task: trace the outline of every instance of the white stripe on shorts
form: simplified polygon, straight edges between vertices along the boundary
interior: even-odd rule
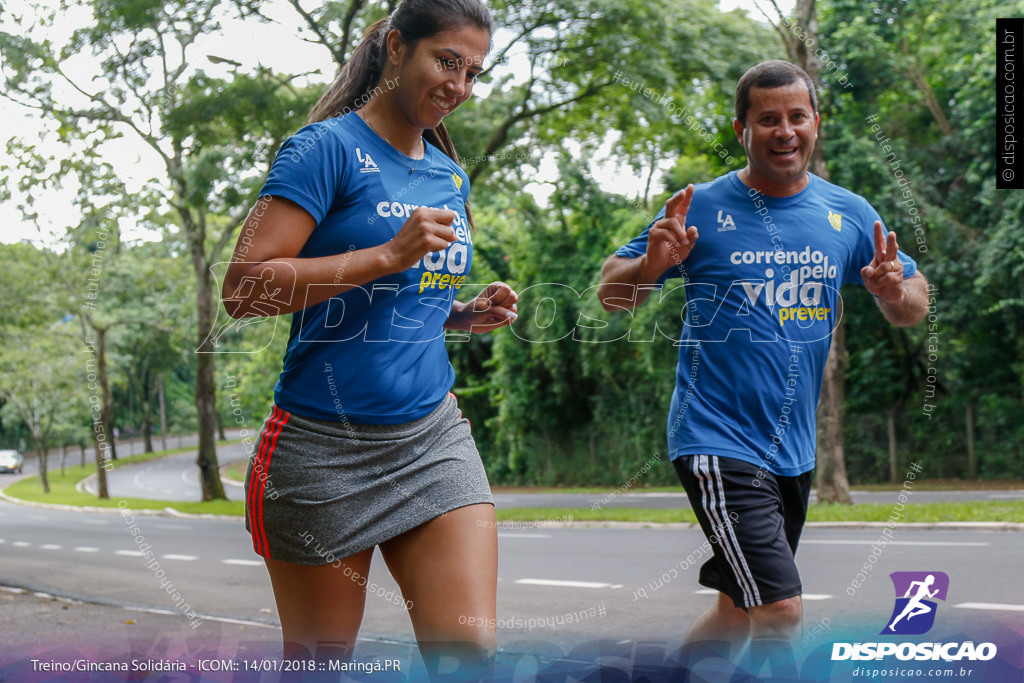
[[[745,606],[749,607],[762,604],[757,585],[744,557],[739,543],[734,532],[732,520],[728,516],[722,479],[717,456],[699,455],[693,458],[693,472],[700,484],[702,493],[702,505],[712,523],[713,529],[724,552],[723,553],[734,574],[735,579],[743,592]]]

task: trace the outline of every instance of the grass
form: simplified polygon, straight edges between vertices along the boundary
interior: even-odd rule
[[[610,521],[660,523],[697,523],[690,508],[662,509],[613,508],[607,507],[596,510],[585,508],[521,508],[499,509],[496,513],[498,521]],[[943,522],[1009,522],[1024,523],[1024,501],[969,501],[961,502],[907,503],[898,522],[930,523]],[[808,513],[808,522],[888,522],[894,515],[893,504],[873,504],[847,506],[834,504],[826,505],[811,504]]]
[[[664,492],[681,493],[683,488],[679,485],[640,487],[624,490],[618,487],[606,486],[581,487],[509,486],[492,486],[492,492],[506,494],[527,493],[564,494],[587,494],[606,495],[617,491],[630,494]],[[957,490],[1012,490],[1024,488],[1024,480],[978,480],[972,481],[956,479],[944,480],[915,480],[914,490],[944,491]],[[850,487],[854,491],[901,491],[904,486],[902,481],[896,484],[860,484]]]
[[[834,522],[861,521],[886,522],[900,513],[902,517],[895,518],[899,522],[925,523],[946,522],[1001,522],[1024,523],[1024,501],[970,501],[917,503],[910,500],[901,511],[896,511],[892,504],[873,503],[848,506],[837,504],[817,504],[809,506],[808,521]]]
[[[92,494],[76,491],[76,485],[88,476],[96,473],[96,464],[92,462],[83,467],[79,465],[67,467],[63,476],[58,468],[47,472],[51,493],[44,492],[38,477],[29,477],[3,488],[4,493],[20,500],[76,506],[119,508],[127,507],[133,510],[162,510],[169,507],[181,512],[196,514],[210,514],[240,516],[244,514],[244,504],[240,501],[220,501],[196,502],[166,501],[113,496],[108,499],[101,499]],[[195,451],[193,446],[120,458],[112,463],[115,468],[149,461],[184,452]],[[224,446],[238,441],[219,443]]]
[[[492,486],[492,492],[505,494],[526,493],[567,494],[610,494],[617,491],[621,494],[682,492],[682,487],[677,484],[662,486],[638,487],[624,490],[620,487],[604,486],[576,487],[511,486]]]
[[[525,521],[556,522],[572,520],[577,522],[586,521],[603,521],[661,523],[673,523],[678,522],[697,523],[690,508],[664,509],[613,508],[608,507],[595,510],[588,508],[523,508],[496,509],[496,517],[499,522],[508,521]]]
[[[221,469],[222,476],[232,480],[244,483],[246,468],[249,460],[245,458],[227,465]]]

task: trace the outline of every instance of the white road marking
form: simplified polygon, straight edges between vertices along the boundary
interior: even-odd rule
[[[114,553],[115,555],[135,557],[143,557],[144,553],[140,551],[124,550],[119,550]]]
[[[41,549],[48,550],[58,550],[62,549],[62,545],[49,544],[45,544],[40,546]]]
[[[676,498],[685,499],[686,497],[685,493],[679,492],[648,492],[644,493],[626,493],[618,494],[622,497],[641,498]]]
[[[953,605],[958,608],[983,610],[1004,611],[1015,611],[1024,612],[1024,605],[1005,604],[993,603],[975,603],[964,603]]]
[[[76,547],[72,550],[79,552],[83,552],[90,553],[99,552],[99,548],[93,547]]]
[[[607,583],[559,580],[537,579],[525,578],[514,581],[518,584],[561,587],[592,588],[609,588],[612,584]]]
[[[245,566],[264,566],[265,563],[262,561],[238,559],[227,559],[222,561],[223,564]]]
[[[821,594],[805,593],[801,595],[802,600],[817,601],[830,599],[834,596],[826,594]],[[719,594],[719,591],[711,589],[702,589],[695,591],[696,594],[709,595],[715,595]]]
[[[110,522],[102,520],[82,519],[77,521],[77,523],[82,523],[96,525],[101,525],[105,526],[110,524]]]
[[[11,544],[16,547],[30,547],[32,543],[20,541],[16,541]]]
[[[549,538],[552,536],[548,534],[512,533],[500,533],[496,534],[498,538],[517,538],[538,539]]]
[[[888,545],[916,546],[965,547],[978,547],[989,546],[991,543],[983,542],[951,542],[929,541],[924,542],[904,541],[889,541]],[[807,540],[801,539],[800,544],[857,545],[875,545],[878,541],[864,540]]]
[[[163,560],[164,559],[168,560],[191,561],[199,560],[198,556],[189,555],[171,554],[166,554],[161,556]]]

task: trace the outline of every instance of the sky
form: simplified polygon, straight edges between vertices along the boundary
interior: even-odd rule
[[[319,69],[320,74],[310,78],[326,82],[334,75],[334,62],[323,47],[301,40],[296,12],[283,0],[273,0],[264,11],[278,23],[265,25],[248,22],[227,23],[222,36],[202,36],[187,57],[193,63],[200,63],[205,71],[215,77],[228,77],[231,66],[210,63],[208,55],[231,59],[249,67],[261,64],[283,73],[304,73]],[[56,190],[36,192],[34,198],[38,221],[26,222],[16,206],[25,197],[12,187],[14,197],[9,201],[0,201],[0,243],[12,243],[27,240],[37,244],[55,245],[69,226],[78,222],[72,199],[77,188],[67,187]],[[103,154],[114,161],[130,192],[139,190],[148,178],[161,177],[162,163],[157,155],[143,144],[127,138],[104,146]],[[0,167],[17,162],[7,153],[7,143],[13,138],[37,145],[56,125],[44,121],[33,111],[0,97],[0,128],[3,132],[0,149]],[[643,193],[644,177],[612,161],[613,139],[607,139],[591,162],[591,172],[604,190],[634,197]],[[543,205],[554,189],[555,161],[541,164],[535,179],[526,189]],[[45,29],[48,38],[56,44],[63,42],[85,20],[82,15],[62,15],[55,18],[52,26]],[[756,3],[770,14],[775,14],[768,0],[720,0],[722,10],[744,9],[756,20],[764,19]],[[68,67],[79,82],[88,83],[98,71],[95,62],[77,57]],[[149,232],[134,225],[121,223],[122,234],[127,241],[159,239],[159,234]],[[5,0],[0,25],[3,30],[11,30],[4,17],[27,11],[23,0]],[[59,144],[42,142],[43,152],[50,151],[54,168],[66,150]],[[512,56],[506,67],[516,74],[525,73],[526,58]],[[474,89],[474,97],[486,97],[488,88],[482,83]],[[791,10],[795,0],[781,0],[778,5],[786,12]],[[57,15],[57,0],[42,0],[53,6],[53,14]],[[274,50],[265,49],[270,44],[276,45]]]

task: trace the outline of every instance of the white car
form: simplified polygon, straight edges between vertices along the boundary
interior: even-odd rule
[[[21,473],[24,465],[24,458],[17,450],[0,450],[0,472],[6,472]]]

